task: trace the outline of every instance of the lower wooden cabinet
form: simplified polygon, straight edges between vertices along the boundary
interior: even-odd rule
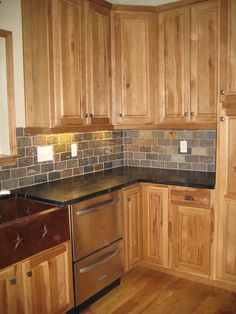
[[[141,187],[138,185],[123,190],[124,218],[124,229],[123,233],[125,249],[124,251],[125,253],[125,272],[129,271],[136,266],[141,259]]]
[[[186,189],[181,189],[177,190],[171,190],[170,195],[171,216],[172,232],[171,240],[172,244],[172,266],[175,270],[208,276],[210,274],[211,246],[213,227],[213,210],[210,209],[210,192],[206,190]]]
[[[219,209],[220,213],[219,214],[219,226],[218,249],[218,266],[217,275],[218,279],[229,282],[230,283],[236,285],[236,200],[225,199],[223,207]]]
[[[0,314],[21,314],[19,313],[29,314],[64,313],[73,306],[72,273],[70,250],[68,241],[60,245],[31,257],[28,259],[6,268],[0,271]]]
[[[143,233],[142,257],[144,261],[157,264],[159,265],[168,266],[168,200],[168,187],[161,187],[146,185],[143,186],[142,221],[142,235]]]

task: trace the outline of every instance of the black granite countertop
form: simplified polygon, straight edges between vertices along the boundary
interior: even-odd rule
[[[172,170],[151,168],[129,167],[121,167],[79,176],[41,184],[19,189],[14,191],[18,196],[30,198],[48,202],[57,206],[63,206],[75,203],[82,200],[128,186],[137,182],[145,182],[169,185],[183,186],[212,189],[215,187],[215,174],[207,172],[186,171],[178,170]]]

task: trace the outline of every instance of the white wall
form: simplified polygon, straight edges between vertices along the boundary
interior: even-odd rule
[[[22,28],[21,5],[21,0],[1,0],[0,5],[0,28],[8,30],[13,32],[13,42],[14,64],[14,70],[15,92],[15,96],[16,118],[16,126],[21,127],[25,127],[25,121],[24,98],[24,90],[23,67],[23,59],[22,36]],[[0,118],[0,124],[1,122],[1,116]]]

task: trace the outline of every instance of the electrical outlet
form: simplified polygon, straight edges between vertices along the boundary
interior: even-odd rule
[[[38,146],[37,149],[37,160],[38,162],[51,161],[53,160],[53,150],[52,145],[47,145],[49,146]]]
[[[77,144],[76,143],[72,143],[71,146],[71,155],[72,157],[76,157],[77,155]]]
[[[185,154],[188,152],[187,141],[183,140],[185,141],[180,141],[180,153],[184,153]]]

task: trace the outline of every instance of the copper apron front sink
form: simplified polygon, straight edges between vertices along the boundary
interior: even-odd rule
[[[1,246],[0,263],[0,268],[3,268],[7,266],[29,257],[44,250],[48,249],[65,241],[69,240],[69,222],[68,209],[67,207],[61,208],[55,207],[52,205],[32,200],[12,198],[0,201],[0,242]]]

